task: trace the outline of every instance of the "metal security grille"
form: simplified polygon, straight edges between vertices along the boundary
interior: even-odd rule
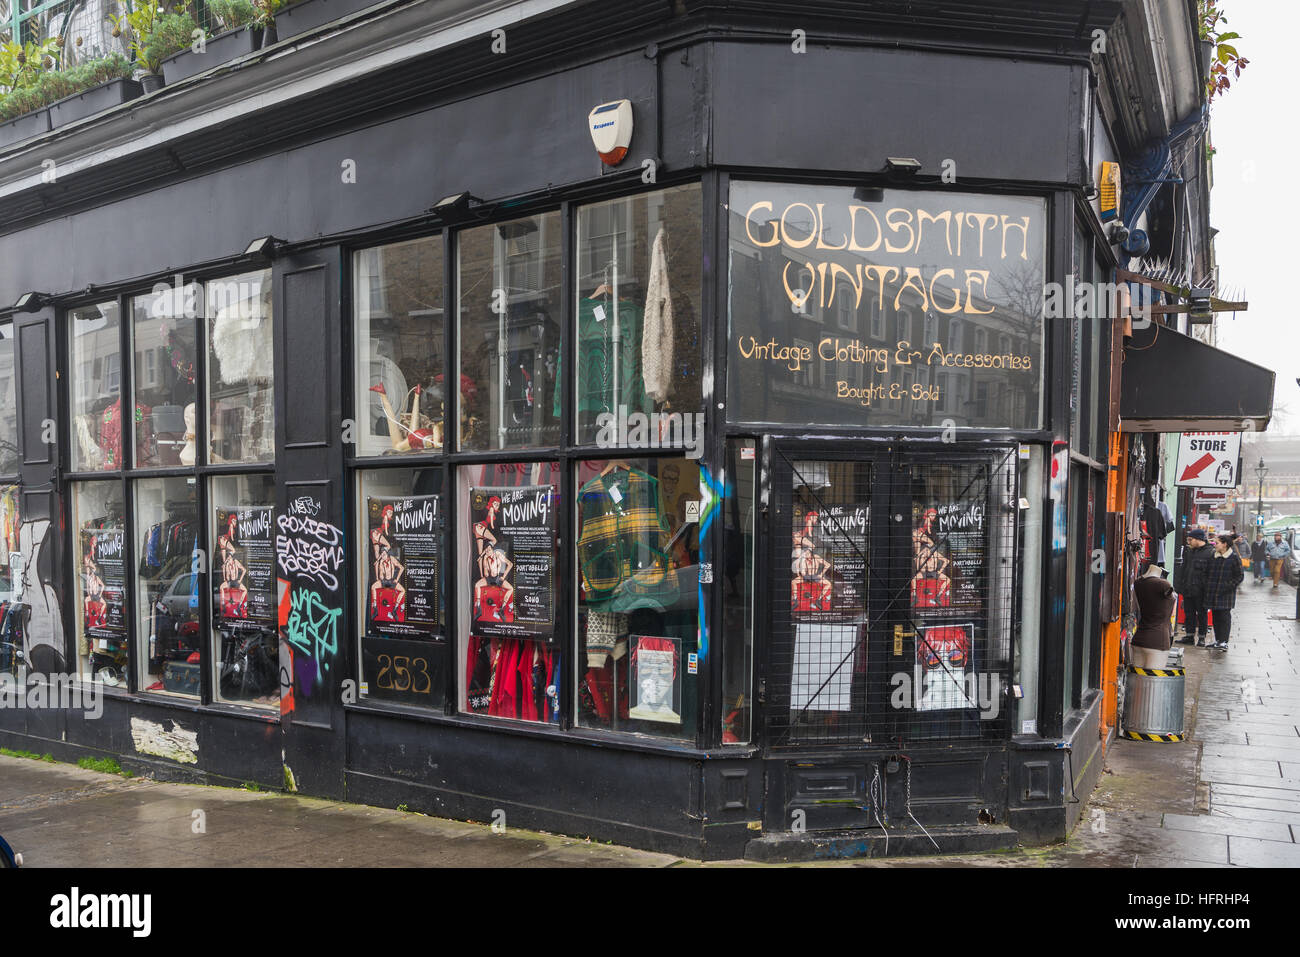
[[[773,454],[767,729],[770,747],[897,745],[931,739],[1003,737],[1009,733],[1009,681],[1012,663],[1018,500],[1014,451],[963,457],[916,457],[893,452],[855,459],[795,454],[777,448]]]

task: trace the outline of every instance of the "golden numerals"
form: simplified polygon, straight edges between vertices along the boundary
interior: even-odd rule
[[[429,694],[431,690],[431,678],[428,671],[428,662],[426,658],[397,655],[379,654],[377,657],[381,665],[376,681],[376,686],[382,689],[402,692],[409,691],[418,694]],[[424,679],[424,688],[418,687],[418,680],[422,675]],[[391,675],[386,682],[385,675]]]

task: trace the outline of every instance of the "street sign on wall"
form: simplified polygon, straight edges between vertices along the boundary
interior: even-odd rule
[[[1240,455],[1241,432],[1185,432],[1180,435],[1176,473],[1176,484],[1183,487],[1228,489],[1237,486],[1237,466]]]

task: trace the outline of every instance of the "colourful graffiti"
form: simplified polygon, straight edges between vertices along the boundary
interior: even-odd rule
[[[292,593],[290,610],[286,626],[286,639],[292,647],[314,661],[316,668],[316,681],[320,680],[338,650],[338,621],[342,614],[342,608],[330,608],[316,592],[300,585]]]

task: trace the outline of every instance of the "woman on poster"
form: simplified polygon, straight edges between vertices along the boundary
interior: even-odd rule
[[[107,607],[104,598],[105,585],[94,556],[93,543],[84,558],[85,591],[86,595],[84,602],[85,624],[87,628],[99,627],[105,624]]]
[[[406,589],[401,581],[406,569],[392,554],[389,545],[379,545],[379,554],[375,567],[375,580],[370,589],[372,619],[398,621],[405,620],[404,612]],[[381,590],[389,591],[390,608],[386,613],[382,613]]]
[[[247,617],[246,603],[248,592],[243,582],[247,574],[247,567],[237,559],[237,516],[233,513],[228,516],[226,532],[218,538],[218,543],[222,566],[222,580],[219,590],[222,613],[223,617]]]
[[[912,580],[912,599],[914,607],[946,607],[949,602],[951,580],[946,571],[950,562],[940,551],[933,535],[933,527],[938,515],[937,510],[932,507],[925,509],[920,523],[912,533],[912,539],[915,574]],[[935,586],[925,586],[923,582],[936,582]]]

